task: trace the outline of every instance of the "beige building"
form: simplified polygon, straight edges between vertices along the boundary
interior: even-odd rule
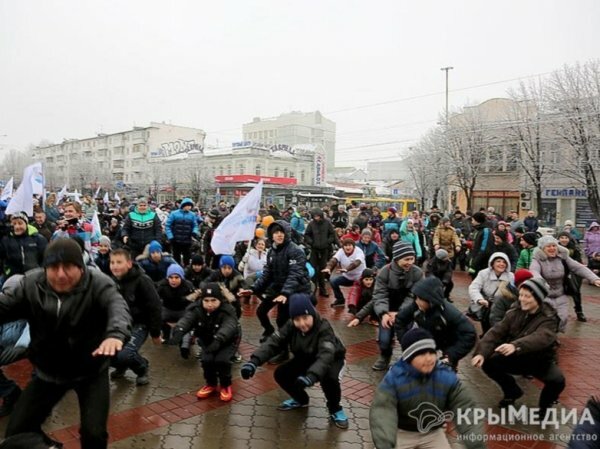
[[[277,117],[262,119],[258,117],[254,118],[252,122],[243,125],[243,140],[270,145],[281,144],[291,146],[310,144],[317,146],[321,146],[324,150],[326,158],[326,166],[329,171],[335,167],[335,151],[336,123],[326,118],[318,111],[307,113],[295,111],[288,113],[282,114]]]

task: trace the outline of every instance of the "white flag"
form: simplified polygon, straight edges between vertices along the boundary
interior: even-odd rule
[[[103,202],[106,206],[109,202],[109,195],[108,191],[106,191],[103,197]]]
[[[98,187],[94,195],[94,199],[98,198],[99,196],[99,192],[100,194],[101,187]]]
[[[94,241],[98,241],[102,234],[101,231],[101,226],[100,224],[97,210],[95,210],[94,213],[92,220],[92,234],[91,239]]]
[[[66,196],[67,192],[67,185],[64,185],[62,189],[58,192],[57,197],[57,203],[61,203],[59,202]]]
[[[211,247],[215,254],[233,254],[236,242],[254,239],[255,234],[256,220],[260,206],[263,184],[262,179],[235,207],[231,213],[227,215],[215,231],[211,243]]]
[[[120,201],[120,198],[117,192],[115,192],[114,198],[117,203],[121,202]]]
[[[9,203],[5,212],[8,215],[23,211],[29,216],[33,216],[33,178],[35,175],[35,170],[39,163],[37,163],[27,167],[24,169],[22,181],[13,197]]]
[[[80,197],[81,197],[80,193],[76,189],[74,193],[73,194],[73,200],[78,203],[81,204],[82,204],[82,201]]]
[[[13,197],[13,178],[11,177],[9,181],[6,184],[2,192],[2,195],[0,196],[0,200],[7,200]]]
[[[36,163],[28,167],[32,167],[32,172],[31,181],[33,194],[43,195],[44,189],[44,181],[41,161]]]

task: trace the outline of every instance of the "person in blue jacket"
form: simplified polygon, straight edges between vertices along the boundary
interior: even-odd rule
[[[196,214],[192,212],[193,202],[190,198],[184,198],[181,203],[179,209],[170,213],[165,225],[165,230],[166,236],[171,244],[173,255],[176,262],[185,267],[189,264],[191,257],[192,236],[198,237],[199,231],[198,220]]]

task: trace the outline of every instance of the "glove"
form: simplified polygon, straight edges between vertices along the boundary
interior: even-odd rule
[[[246,380],[254,376],[255,373],[257,368],[255,364],[251,362],[248,362],[243,364],[241,370],[241,374],[242,378]]]
[[[298,376],[296,380],[296,386],[303,389],[310,387],[314,384],[313,380],[309,377],[307,376]]]
[[[181,328],[174,328],[171,333],[171,337],[169,343],[171,345],[172,345],[176,346],[181,344],[184,334],[183,329]]]
[[[211,353],[216,352],[220,347],[220,342],[216,337],[209,345],[205,347],[205,351]]]

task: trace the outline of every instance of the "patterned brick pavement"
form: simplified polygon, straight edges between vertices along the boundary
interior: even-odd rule
[[[350,419],[350,429],[341,430],[329,424],[323,396],[319,387],[310,389],[311,407],[284,413],[276,411],[277,404],[286,397],[272,379],[273,366],[264,365],[250,382],[239,378],[239,364],[234,367],[233,402],[223,404],[217,396],[201,401],[196,400],[195,392],[202,384],[202,371],[196,359],[182,360],[174,347],[145,345],[143,353],[151,361],[151,384],[136,388],[134,377],[130,374],[124,379],[111,383],[112,402],[109,423],[110,447],[115,449],[158,448],[172,449],[195,448],[332,448],[373,448],[367,420],[375,386],[383,375],[369,369],[377,355],[376,328],[367,323],[349,330],[345,325],[351,317],[342,310],[329,308],[330,298],[321,300],[319,310],[332,324],[347,346],[347,364],[343,385],[343,405]],[[600,291],[584,285],[585,310],[590,320],[585,324],[576,322],[573,317],[561,342],[559,363],[567,378],[567,387],[561,398],[561,406],[581,409],[591,394],[598,394],[600,388],[595,376],[600,362]],[[547,449],[566,445],[532,440],[541,436],[547,439],[559,433],[570,433],[570,428],[543,431],[535,427],[516,424],[509,427],[489,426],[487,432],[491,437],[505,436],[520,441],[500,441],[489,443],[489,448],[534,448]],[[75,396],[70,394],[63,400],[47,423],[46,429],[68,449],[79,448],[78,431],[78,408]],[[473,392],[479,406],[494,408],[500,397],[500,390],[480,372],[463,362],[459,370],[460,376]],[[261,330],[254,315],[256,302],[244,305],[242,354],[246,359],[256,347]],[[466,290],[468,279],[465,273],[455,272],[455,304],[463,311],[466,307]],[[526,393],[522,403],[535,405],[540,387],[539,382],[518,378],[519,383]],[[32,372],[28,362],[21,362],[8,368],[6,372],[23,386]],[[0,431],[4,430],[7,419],[0,420]],[[455,447],[462,447],[454,440]]]

